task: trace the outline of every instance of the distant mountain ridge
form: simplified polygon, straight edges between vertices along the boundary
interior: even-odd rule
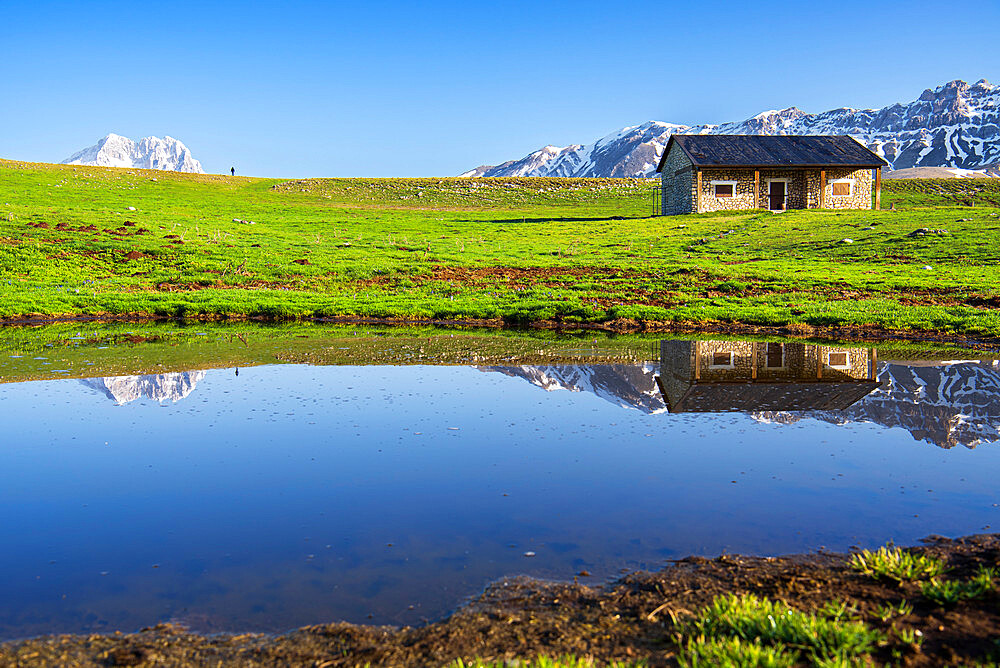
[[[110,132],[93,146],[84,149],[63,160],[61,164],[69,164],[149,169],[205,174],[200,162],[193,157],[190,151],[180,140],[167,136],[160,138],[152,136],[135,141]]]
[[[671,134],[851,135],[882,157],[896,170],[918,167],[948,167],[979,170],[1000,164],[1000,87],[983,80],[971,85],[957,79],[934,89],[927,89],[914,101],[890,105],[879,110],[842,108],[811,115],[795,107],[763,112],[747,120],[716,125],[683,125],[654,121],[624,128],[590,144],[561,147],[547,146],[520,159],[508,161],[496,166],[482,165],[460,176],[645,177],[652,176]]]

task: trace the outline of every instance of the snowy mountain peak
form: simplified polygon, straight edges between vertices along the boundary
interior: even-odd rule
[[[180,140],[167,136],[160,138],[152,136],[135,141],[114,133],[109,133],[95,144],[74,154],[61,163],[68,164],[150,169],[196,173],[205,173],[199,161],[192,156],[190,151]]]

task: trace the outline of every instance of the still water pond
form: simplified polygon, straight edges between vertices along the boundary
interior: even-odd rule
[[[703,369],[685,352],[691,344],[671,341],[658,358],[643,363],[480,366],[316,366],[289,364],[169,372],[164,374],[17,382],[0,385],[4,445],[0,450],[0,573],[0,638],[59,632],[129,630],[171,619],[201,631],[276,631],[333,620],[402,624],[441,617],[495,579],[518,574],[600,582],[625,569],[656,569],[672,558],[730,552],[773,554],[913,542],[928,534],[963,535],[1000,527],[996,476],[1000,462],[1000,372],[995,361],[885,362],[871,351],[851,352],[857,371],[833,349],[763,349],[743,368],[739,348],[702,351]]]

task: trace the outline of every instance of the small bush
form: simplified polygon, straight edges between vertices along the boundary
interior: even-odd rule
[[[877,579],[885,578],[900,581],[913,581],[936,577],[946,571],[945,563],[934,556],[916,555],[898,548],[881,547],[874,552],[866,550],[853,554],[850,561],[850,565],[853,569]]]

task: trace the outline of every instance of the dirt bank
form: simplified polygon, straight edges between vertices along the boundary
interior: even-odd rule
[[[876,580],[851,570],[846,554],[817,554],[770,558],[725,555],[715,559],[691,558],[677,561],[656,573],[635,573],[602,587],[514,579],[491,586],[477,599],[445,620],[417,628],[372,627],[338,623],[306,627],[279,637],[255,634],[202,636],[166,624],[127,635],[55,636],[0,644],[0,664],[7,666],[364,666],[443,666],[457,658],[507,658],[570,654],[606,661],[644,659],[649,666],[677,665],[677,626],[721,593],[751,593],[784,602],[801,611],[814,611],[833,599],[848,602],[853,617],[887,633],[893,642],[880,648],[874,657],[879,663],[897,662],[906,666],[967,665],[995,654],[1000,633],[1000,597],[995,589],[985,596],[943,607],[923,595],[918,584]],[[980,566],[1000,567],[1000,533],[955,539],[932,537],[911,551],[938,556],[948,562],[948,579],[970,578]],[[913,609],[884,621],[878,607],[906,600]],[[922,642],[905,644],[898,640],[915,631]]]

